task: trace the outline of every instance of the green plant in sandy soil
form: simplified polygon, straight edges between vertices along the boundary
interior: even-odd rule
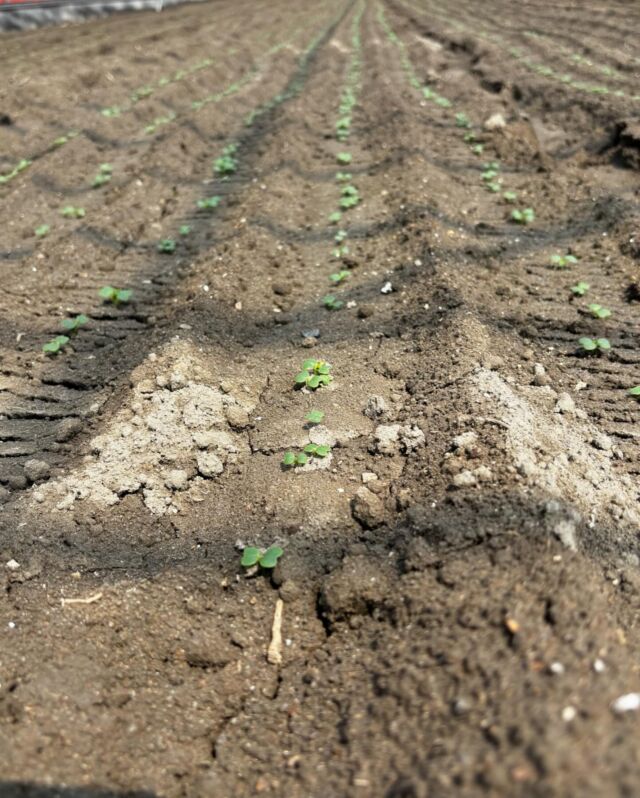
[[[341,270],[338,272],[336,272],[329,275],[330,281],[335,284],[339,284],[345,281],[351,274],[350,270]]]
[[[451,101],[446,98],[441,96],[437,96],[435,99],[435,103],[439,106],[445,108],[450,108],[452,105]]]
[[[338,171],[340,172],[336,172],[335,178],[337,182],[349,182],[352,178],[352,177],[351,173]]]
[[[308,461],[308,455],[303,452],[296,453],[292,451],[286,451],[282,460],[282,466],[286,468],[291,468],[297,466],[304,466]]]
[[[640,385],[627,389],[627,393],[632,396],[636,397],[640,397]]]
[[[340,309],[344,306],[344,302],[338,299],[332,294],[327,294],[322,298],[322,302],[325,307],[329,310],[335,311]]]
[[[131,289],[120,289],[110,286],[103,286],[99,291],[100,298],[117,306],[122,303],[128,303],[133,293]]]
[[[478,143],[479,144],[475,144],[471,147],[471,151],[475,154],[478,155],[482,155],[484,151],[484,147],[482,144]]]
[[[350,184],[343,187],[341,191],[340,207],[343,209],[348,209],[356,206],[361,200],[358,190],[355,186]]]
[[[279,559],[284,553],[282,548],[274,545],[263,551],[256,547],[244,547],[243,554],[241,560],[242,567],[249,568],[256,566],[268,570],[275,568]]]
[[[21,159],[15,167],[8,173],[0,175],[0,184],[6,183],[10,181],[14,178],[21,172],[28,168],[32,163],[32,161],[28,159]]]
[[[567,268],[568,266],[577,264],[578,258],[573,255],[569,254],[563,255],[555,254],[550,257],[550,265],[555,268]]]
[[[295,376],[295,385],[300,388],[305,387],[315,390],[323,386],[328,386],[333,380],[331,373],[332,366],[324,360],[307,359],[303,362],[301,371]]]
[[[323,458],[329,455],[331,451],[331,447],[328,445],[323,445],[312,443],[308,443],[304,448],[303,452],[316,457]]]
[[[160,253],[167,254],[171,254],[175,252],[177,244],[175,240],[170,238],[168,239],[162,239],[157,245],[157,249]]]
[[[455,118],[456,122],[456,126],[462,128],[467,128],[467,129],[471,127],[471,122],[468,116],[465,113],[461,112],[456,114]]]
[[[44,353],[48,355],[57,355],[69,342],[69,336],[61,335],[44,344],[42,348]]]
[[[234,156],[237,151],[237,144],[228,144],[223,150],[221,156],[215,159],[213,166],[213,169],[216,175],[223,177],[227,177],[236,172],[238,167],[238,161]]]
[[[336,159],[338,163],[345,165],[350,164],[352,160],[352,156],[351,153],[345,152],[341,152],[336,155]]]
[[[517,193],[512,191],[505,191],[502,196],[504,200],[508,203],[515,203],[517,200]]]
[[[535,214],[532,208],[525,208],[523,209],[516,209],[512,211],[511,215],[511,219],[518,224],[527,225],[531,223],[535,220]]]
[[[349,254],[350,250],[347,244],[333,249],[332,254],[334,258],[339,259],[343,258]]]
[[[584,296],[590,288],[590,284],[583,281],[581,281],[571,287],[572,293],[577,296]]]
[[[316,425],[321,423],[325,417],[325,413],[322,411],[314,409],[309,412],[305,417],[305,420],[310,424]]]
[[[79,314],[74,317],[61,320],[61,326],[71,335],[75,334],[79,329],[79,328],[85,324],[89,321],[88,317],[84,314]]]
[[[181,225],[179,229],[179,232],[180,236],[185,237],[189,235],[191,231],[191,226],[187,225]]]
[[[612,314],[611,310],[597,303],[592,303],[587,306],[589,310],[595,318],[602,319],[609,318]]]
[[[338,244],[342,243],[347,237],[348,233],[345,229],[341,229],[336,232],[336,233],[334,237],[334,241]]]
[[[211,210],[217,208],[221,201],[222,197],[217,195],[198,200],[196,204],[199,209],[204,210]]]
[[[81,207],[69,206],[65,206],[61,211],[61,215],[66,218],[74,218],[79,219],[85,217],[85,209]]]
[[[46,224],[39,225],[34,231],[35,235],[39,238],[43,238],[49,233],[50,229],[50,225]]]
[[[122,109],[118,106],[113,106],[105,108],[101,109],[101,114],[106,117],[111,118],[119,116],[122,112]]]
[[[328,220],[331,224],[337,224],[342,218],[342,213],[339,211],[335,211],[329,215]]]
[[[100,164],[99,170],[92,182],[92,187],[97,188],[103,186],[111,180],[113,170],[111,164],[107,163]]]
[[[607,351],[611,349],[611,345],[608,339],[604,338],[597,338],[581,337],[579,340],[581,350],[587,353],[598,353],[602,351]]]

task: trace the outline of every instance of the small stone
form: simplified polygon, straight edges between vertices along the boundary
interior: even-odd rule
[[[571,396],[567,393],[561,393],[558,398],[555,408],[557,413],[558,412],[563,414],[574,415],[576,411],[575,404]]]
[[[29,481],[34,482],[48,478],[50,474],[50,465],[44,461],[36,459],[32,459],[25,462],[24,467],[24,475]]]
[[[310,337],[305,337],[302,342],[302,346],[306,348],[311,348],[316,346],[318,342],[316,338]]]
[[[302,338],[312,338],[316,339],[320,338],[320,331],[317,327],[312,329],[301,331]]]
[[[202,476],[211,477],[218,475],[224,470],[224,465],[218,456],[212,452],[206,451],[199,451],[196,457],[198,471]]]
[[[152,380],[148,379],[140,381],[137,385],[136,389],[139,393],[144,394],[153,394],[156,388],[156,384]]]
[[[491,131],[505,128],[507,123],[503,114],[499,112],[497,112],[488,117],[484,124],[484,128],[489,131]]]
[[[232,403],[225,408],[225,413],[227,421],[232,428],[237,430],[241,430],[249,427],[251,423],[250,420],[249,415],[245,409],[240,406]]]
[[[591,442],[594,447],[600,450],[610,452],[613,448],[613,443],[610,437],[603,433],[597,433],[593,438]]]
[[[375,311],[375,305],[366,303],[359,306],[357,312],[357,316],[362,319],[368,318],[374,315]]]
[[[552,662],[549,666],[549,672],[555,675],[561,675],[565,673],[565,669],[564,665],[560,662],[556,661],[557,662]]]
[[[458,488],[475,486],[477,483],[477,479],[475,475],[469,470],[465,469],[453,477],[452,484],[454,487]]]
[[[381,499],[367,488],[363,486],[357,490],[356,494],[352,502],[352,516],[364,527],[370,529],[374,528],[383,523],[385,515],[384,506]]]
[[[563,708],[562,713],[561,713],[563,721],[567,722],[571,722],[576,718],[577,714],[576,709],[572,706],[568,706]]]
[[[55,440],[58,442],[65,442],[69,440],[81,431],[83,426],[81,420],[77,418],[66,418],[57,425],[55,433]]]
[[[4,487],[0,485],[0,504],[3,504],[7,502],[10,496],[10,491]]]
[[[406,425],[401,427],[399,435],[405,453],[409,453],[425,443],[425,436],[421,429],[416,425]]]
[[[364,409],[364,415],[371,419],[381,418],[386,411],[386,402],[382,396],[374,395],[369,398]]]
[[[554,525],[553,529],[553,533],[564,546],[573,551],[577,551],[576,532],[575,524],[568,520],[563,520]]]
[[[458,435],[453,438],[451,446],[454,450],[459,449],[466,450],[472,447],[477,443],[478,435],[475,431],[468,431]]]
[[[392,455],[398,451],[398,441],[401,427],[398,423],[391,425],[379,425],[374,432],[374,436],[376,443],[376,451],[381,454]]]
[[[593,666],[593,668],[596,673],[602,673],[606,670],[606,666],[603,660],[599,658],[598,658],[594,661]]]
[[[292,289],[290,284],[285,282],[274,282],[272,286],[273,292],[277,295],[286,296],[290,294]]]
[[[486,355],[483,359],[482,364],[486,369],[491,370],[495,370],[501,367],[504,363],[504,359],[497,355]]]
[[[165,479],[165,485],[169,488],[175,490],[182,490],[187,487],[189,478],[187,471],[180,469],[172,469],[167,475]]]
[[[492,473],[490,468],[484,465],[481,465],[473,471],[474,474],[479,481],[484,482],[492,480]]]
[[[385,294],[389,294],[393,291],[393,287],[390,281],[386,281],[380,290],[380,293]]]
[[[629,693],[621,696],[611,703],[611,708],[613,712],[619,714],[640,709],[640,693]]]
[[[187,386],[187,379],[182,373],[178,372],[173,372],[170,377],[170,386],[172,391],[178,390],[183,388]]]
[[[6,564],[6,568],[9,570],[14,571],[19,569],[20,568],[20,564],[14,559],[10,559]]]
[[[367,484],[378,480],[378,475],[373,472],[363,472],[361,476],[362,482],[365,484]]]

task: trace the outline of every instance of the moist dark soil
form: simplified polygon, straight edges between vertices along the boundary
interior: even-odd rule
[[[230,796],[423,798],[438,796],[635,796],[640,782],[638,710],[621,711],[620,698],[640,691],[639,401],[627,392],[640,382],[639,58],[640,11],[628,3],[392,0],[317,4],[212,1],[2,37],[3,81],[0,90],[0,175],[29,162],[0,186],[0,344],[0,797],[187,798]],[[296,389],[294,379],[307,358],[329,361],[333,380],[328,387]],[[41,351],[65,318],[83,312],[89,319],[56,356]],[[276,545],[284,550],[276,569],[241,568],[242,549]],[[331,225],[341,194],[335,171],[348,171],[362,201]],[[329,455],[287,470],[281,459],[311,442],[330,447]],[[343,91],[351,85],[356,98],[348,139],[335,139]],[[105,285],[133,290],[130,302],[105,304],[97,293]],[[225,177],[211,167],[231,143],[237,168]],[[608,339],[611,348],[587,353],[578,342],[581,338]],[[535,212],[531,224],[517,224],[510,213],[529,207]],[[92,188],[102,164],[109,164],[111,180]],[[329,311],[322,298],[330,292],[345,304]],[[333,255],[339,228],[350,251]],[[318,426],[304,420],[314,408],[325,414]],[[67,205],[85,210],[79,219],[60,214]],[[333,287],[329,275],[344,269],[349,277]],[[157,251],[164,238],[176,241],[175,252]],[[595,317],[591,302],[611,310],[606,318]],[[212,195],[221,198],[212,210],[197,205]]]

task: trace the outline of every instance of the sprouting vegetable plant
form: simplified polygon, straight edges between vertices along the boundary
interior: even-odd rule
[[[593,353],[601,351],[607,351],[611,349],[611,345],[608,339],[604,338],[597,338],[595,339],[587,337],[583,337],[579,339],[579,343],[582,350],[588,353]]]
[[[221,197],[216,195],[198,200],[197,205],[198,209],[207,210],[215,209],[219,205],[221,201]]]
[[[335,242],[339,244],[341,243],[347,238],[348,234],[346,230],[340,229],[342,230],[338,230],[334,237]]]
[[[471,151],[475,154],[478,155],[482,154],[484,150],[484,146],[482,144],[478,143],[479,144],[475,144],[471,147]]]
[[[109,286],[103,286],[99,291],[99,296],[105,301],[110,302],[116,306],[121,303],[127,303],[130,299],[133,293],[131,289],[120,289]]]
[[[47,343],[44,344],[42,348],[45,354],[54,355],[58,353],[62,349],[69,343],[69,337],[64,335],[56,336],[56,337]]]
[[[113,170],[111,164],[107,163],[100,164],[99,170],[92,183],[92,187],[96,188],[106,184],[111,180]]]
[[[535,219],[535,214],[532,208],[525,208],[523,209],[516,209],[512,211],[511,215],[511,219],[517,223],[525,225],[532,223]]]
[[[604,307],[597,303],[592,303],[587,306],[593,316],[599,319],[604,319],[608,318],[612,315],[612,311],[608,308]]]
[[[345,152],[341,152],[336,155],[337,162],[345,165],[350,164],[352,160],[352,156],[351,153]]]
[[[330,274],[329,278],[332,282],[336,284],[340,284],[350,276],[351,272],[348,270],[339,270],[341,271]]]
[[[308,455],[312,455],[321,458],[323,458],[329,455],[331,451],[331,447],[328,445],[321,445],[313,443],[308,443],[304,448],[303,452]]]
[[[243,554],[241,560],[241,566],[248,568],[258,565],[262,568],[267,570],[275,568],[279,559],[284,554],[283,549],[277,546],[271,546],[265,552],[255,547],[244,547]]]
[[[35,228],[34,232],[36,236],[40,238],[45,237],[49,233],[50,229],[50,225],[46,224],[43,224]]]
[[[509,203],[513,203],[517,201],[517,193],[512,191],[507,191],[502,194],[504,200]]]
[[[342,213],[339,211],[335,211],[329,215],[328,220],[331,224],[337,224],[342,218]]]
[[[180,236],[184,237],[189,235],[191,231],[191,226],[187,225],[181,225],[179,229],[179,232]]]
[[[465,113],[461,112],[456,114],[455,118],[457,126],[463,128],[471,128],[471,122],[468,116]]]
[[[306,421],[312,424],[318,424],[322,422],[324,418],[325,414],[323,411],[317,410],[311,410],[305,417]]]
[[[291,451],[287,451],[284,455],[282,461],[282,465],[287,468],[290,468],[296,466],[301,466],[305,465],[308,461],[308,455],[303,452],[297,453]]]
[[[88,317],[84,314],[79,314],[75,316],[76,317],[63,319],[61,322],[61,326],[71,335],[76,333],[78,329],[89,321]]]
[[[77,219],[85,217],[85,209],[81,207],[65,206],[61,212],[62,216],[66,218],[75,218]]]
[[[640,385],[639,385],[628,389],[628,394],[635,397],[640,397]]]
[[[570,254],[564,255],[555,254],[550,257],[550,265],[557,268],[565,268],[578,262],[578,258]]]
[[[348,182],[352,179],[352,175],[350,173],[344,172],[339,171],[338,173],[337,171],[335,178],[337,182]]]
[[[344,303],[343,301],[338,299],[332,294],[327,294],[322,298],[322,302],[325,307],[329,310],[338,310],[343,307]]]
[[[578,296],[584,296],[589,289],[591,285],[583,281],[580,281],[575,285],[571,287],[572,293]]]
[[[297,387],[307,387],[314,390],[322,386],[327,386],[332,382],[333,378],[330,373],[332,366],[324,360],[307,359],[303,362],[301,371],[295,376],[295,382]]]
[[[238,164],[237,160],[234,156],[237,150],[237,144],[230,144],[222,150],[222,155],[215,160],[213,166],[214,172],[218,175],[224,177],[231,175],[237,171]]]
[[[158,243],[157,248],[160,253],[167,254],[172,254],[175,250],[177,245],[175,239],[163,239]]]
[[[117,106],[111,106],[113,107],[108,107],[101,110],[101,114],[106,117],[110,118],[120,116],[121,112],[121,108]]]

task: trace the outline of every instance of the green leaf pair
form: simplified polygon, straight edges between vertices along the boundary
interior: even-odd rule
[[[314,391],[322,386],[327,386],[332,382],[333,378],[330,373],[332,368],[330,364],[322,360],[318,360],[308,359],[303,362],[302,369],[295,377],[295,382],[297,387],[307,387]]]
[[[133,293],[131,289],[120,289],[109,286],[103,286],[99,291],[99,295],[104,301],[108,301],[115,305],[122,303],[127,303],[130,299]]]
[[[271,569],[275,568],[279,559],[284,554],[283,549],[277,546],[271,546],[265,552],[255,547],[244,547],[241,563],[242,567],[249,568],[258,565],[264,569]]]

